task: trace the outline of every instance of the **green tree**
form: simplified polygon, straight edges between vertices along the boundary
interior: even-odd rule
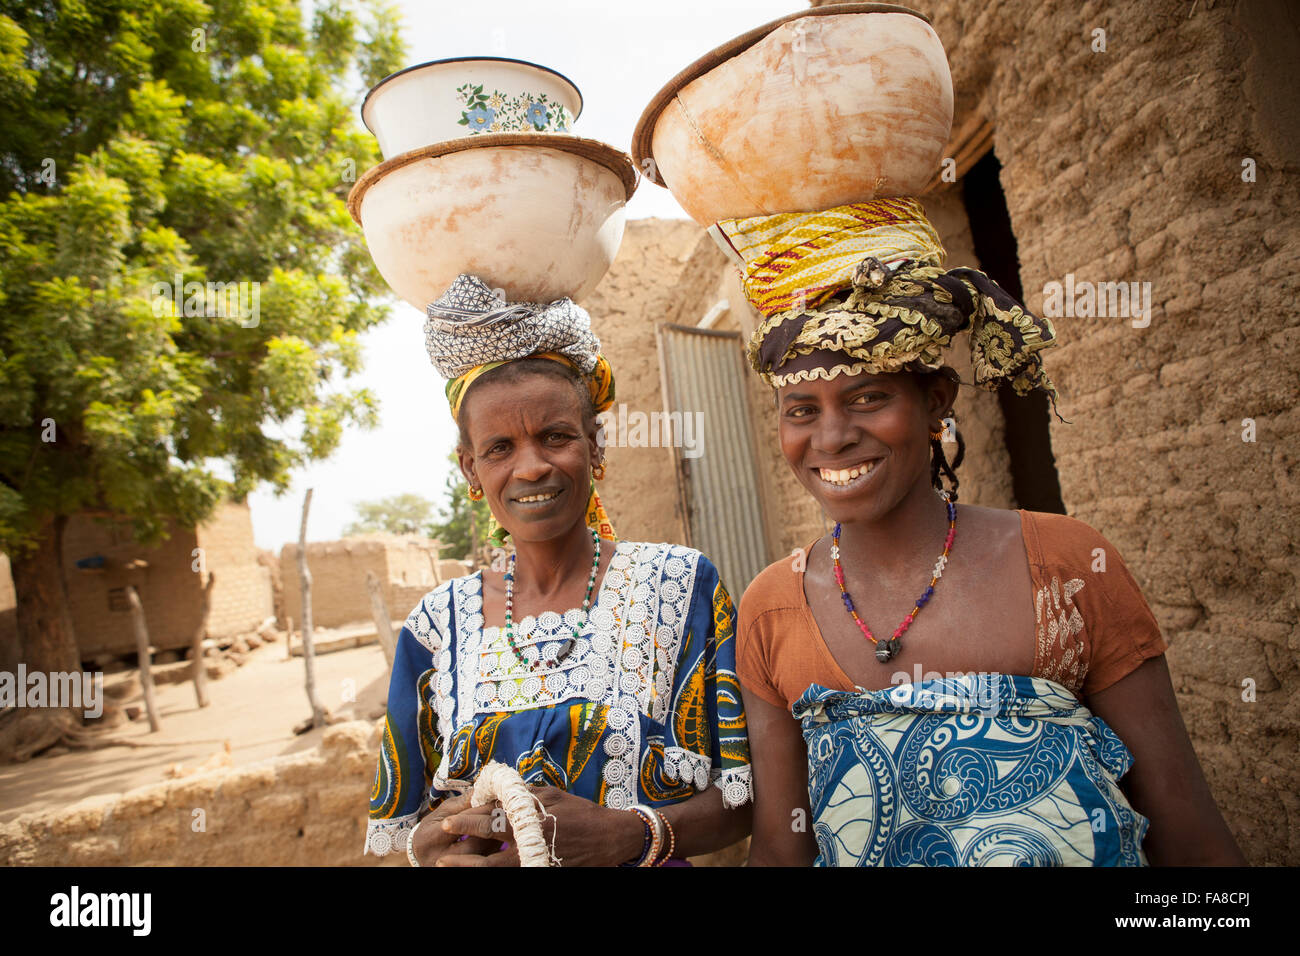
[[[438,520],[427,527],[426,535],[441,542],[443,557],[475,561],[480,559],[485,544],[491,512],[485,500],[471,501],[468,497],[468,486],[460,470],[454,450],[448,457],[453,466],[444,485],[445,502]]]
[[[369,0],[317,2],[308,24],[296,0],[0,0],[0,440],[0,547],[12,557],[22,658],[37,670],[79,669],[61,572],[61,531],[69,515],[87,510],[131,519],[138,539],[148,544],[165,536],[169,521],[190,525],[208,517],[223,496],[241,497],[263,480],[286,490],[293,468],[332,453],[346,424],[373,425],[376,409],[372,395],[342,384],[361,364],[356,335],[387,315],[379,297],[387,293],[343,204],[356,175],[379,160],[372,139],[355,120],[362,89],[401,64],[402,50],[392,9]]]
[[[394,534],[421,534],[430,519],[434,507],[432,502],[414,493],[404,493],[373,501],[359,502],[354,506],[359,519],[349,524],[343,532],[344,536],[376,532],[386,532]]]

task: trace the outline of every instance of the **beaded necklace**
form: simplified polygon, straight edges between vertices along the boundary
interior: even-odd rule
[[[513,629],[513,586],[517,552],[511,552],[509,567],[504,576],[506,589],[505,604],[505,626],[507,642],[518,661],[530,670],[538,670],[544,663],[539,649],[538,659],[530,665],[516,644]],[[566,657],[575,644],[581,629],[587,625],[589,608],[593,589],[599,566],[600,556],[600,538],[596,529],[591,529],[594,546],[593,561],[582,608],[582,618],[577,627],[572,628],[572,638],[566,640],[564,647],[557,656],[557,661]]]
[[[843,569],[840,563],[840,543],[841,525],[837,522],[834,529],[831,553],[834,564],[834,575],[839,586],[846,609],[865,637],[876,645],[875,656],[879,662],[886,662],[898,653],[901,638],[921,609],[933,595],[935,585],[941,576],[946,564],[955,534],[955,505],[946,489],[938,492],[945,502],[950,526],[946,537],[944,549],[933,570],[933,575],[929,585],[917,600],[913,609],[895,631],[889,640],[882,641],[873,636],[870,630],[857,614],[850,596],[846,589]]]

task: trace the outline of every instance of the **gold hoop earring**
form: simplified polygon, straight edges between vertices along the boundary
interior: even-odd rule
[[[606,474],[607,464],[603,458],[597,465],[592,468],[592,475],[594,480],[599,481],[603,480]]]
[[[472,501],[479,501],[483,499],[484,495],[483,491],[479,487],[478,489],[472,486],[467,489],[467,497]]]

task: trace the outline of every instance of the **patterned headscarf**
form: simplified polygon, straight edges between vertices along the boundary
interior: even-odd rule
[[[1055,332],[1049,320],[1035,316],[982,272],[970,268],[941,269],[944,251],[918,200],[905,198],[851,204],[816,213],[781,214],[718,222],[710,231],[741,269],[747,298],[767,318],[753,334],[748,351],[750,363],[764,380],[775,387],[815,377],[829,379],[841,374],[936,370],[944,366],[943,352],[957,333],[969,330],[975,384],[991,390],[1008,381],[1018,395],[1038,388],[1048,394],[1055,408],[1056,391],[1041,365],[1039,351],[1055,344]],[[792,358],[822,350],[847,353],[854,361],[783,374],[780,369]]]
[[[610,409],[616,397],[612,369],[600,351],[599,339],[591,332],[589,314],[566,297],[550,303],[511,303],[476,276],[461,273],[445,293],[428,306],[425,327],[426,348],[437,371],[447,379],[446,393],[453,418],[457,417],[470,385],[484,373],[513,361],[529,358],[553,360],[574,369],[588,387],[596,413]],[[592,482],[590,486],[586,522],[608,541],[618,539]],[[495,544],[504,545],[508,532],[492,517],[488,538]]]

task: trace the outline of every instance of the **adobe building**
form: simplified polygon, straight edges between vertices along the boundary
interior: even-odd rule
[[[1052,317],[1061,343],[1044,355],[1068,425],[1050,417],[1045,405],[963,387],[955,411],[968,451],[959,473],[963,503],[1069,513],[1096,528],[1120,551],[1163,628],[1179,707],[1219,807],[1251,864],[1300,864],[1300,685],[1295,528],[1300,525],[1296,436],[1300,431],[1300,352],[1292,343],[1300,295],[1300,103],[1300,19],[1285,2],[1038,5],[1010,0],[923,4],[948,53],[956,96],[950,156],[956,182],[935,181],[922,200],[948,251],[947,267],[979,267],[1041,315],[1048,282],[1150,282],[1152,310],[1145,328],[1124,317]],[[602,497],[622,538],[687,542],[710,554],[737,598],[757,570],[830,529],[778,452],[773,397],[744,362],[744,346],[756,322],[729,264],[703,230],[690,221],[630,221],[618,259],[585,305],[616,371],[617,391]],[[651,415],[703,411],[703,441],[693,458],[664,440]],[[953,363],[969,382],[965,347],[957,344]]]
[[[135,633],[126,594],[126,586],[134,586],[140,596],[151,645],[159,651],[189,648],[200,621],[203,582],[207,579],[196,567],[215,575],[206,634],[216,639],[254,630],[272,615],[271,577],[267,568],[259,564],[247,502],[224,502],[207,523],[195,528],[171,527],[169,538],[155,547],[143,547],[133,539],[130,523],[81,514],[69,518],[63,541],[64,566],[75,633],[82,659],[87,662],[136,653]],[[14,664],[18,654],[14,591],[6,557],[0,572],[0,646],[11,649]]]
[[[443,580],[469,573],[465,562],[439,559],[439,542],[421,536],[372,533],[326,542],[307,542],[307,562],[312,578],[311,588],[313,627],[335,627],[372,620],[372,610],[366,582],[369,573],[382,584],[389,613],[393,620],[404,620],[425,594]],[[292,619],[295,631],[301,628],[302,606],[297,543],[288,543],[281,549],[279,565],[283,614]],[[281,617],[280,626],[287,627],[287,621]]]

